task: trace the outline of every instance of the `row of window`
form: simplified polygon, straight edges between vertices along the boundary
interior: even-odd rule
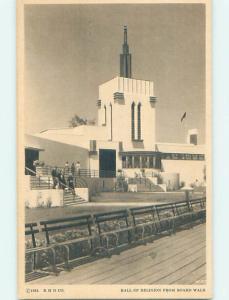
[[[152,156],[152,155],[150,156],[132,155],[128,155],[126,156],[122,156],[122,168],[153,168],[160,169],[161,167],[161,161],[160,157]]]
[[[161,154],[160,153],[161,159],[170,160],[204,160],[205,158],[204,154],[195,154],[179,153],[162,153]]]
[[[169,160],[204,160],[205,158],[204,154],[196,154],[176,153],[159,153],[156,155],[127,155],[123,155],[122,158],[122,168],[150,168],[161,169],[161,161],[162,159]]]

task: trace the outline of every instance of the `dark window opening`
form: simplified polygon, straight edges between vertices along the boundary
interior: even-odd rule
[[[141,105],[139,102],[138,107],[138,140],[141,140]]]
[[[147,161],[147,156],[142,156],[141,166],[142,165],[141,167],[144,168],[148,168],[148,161],[147,163],[148,159]]]
[[[132,103],[131,110],[131,136],[132,140],[135,140],[135,105],[136,104]]]
[[[113,138],[113,125],[112,122],[113,124],[112,116],[113,118],[112,113],[112,104],[110,104],[110,116],[111,130],[111,137],[110,138],[112,142]]]
[[[107,117],[106,112],[107,114],[106,110],[106,106],[104,106],[104,125],[108,124],[107,123]]]
[[[134,168],[140,168],[140,156],[134,156]]]

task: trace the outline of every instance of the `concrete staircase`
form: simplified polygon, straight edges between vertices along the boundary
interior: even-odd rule
[[[30,176],[30,188],[33,189],[37,190],[38,189],[42,190],[47,189],[51,189],[53,186],[53,182],[52,177],[46,176],[37,177],[35,176]]]
[[[72,191],[64,190],[63,199],[63,204],[65,207],[68,206],[75,206],[79,204],[86,203],[87,201],[76,194],[72,194]]]
[[[137,186],[137,191],[140,192],[163,192],[163,189],[159,186],[155,184],[149,179],[146,177],[142,177],[144,178],[129,178],[128,183],[131,184],[136,184]]]

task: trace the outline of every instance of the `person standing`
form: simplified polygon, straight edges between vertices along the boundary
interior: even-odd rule
[[[64,168],[64,176],[68,177],[69,176],[69,172],[70,170],[68,161],[66,161]]]
[[[61,189],[65,189],[66,185],[66,183],[63,171],[62,169],[59,174],[59,181],[60,187]]]
[[[71,174],[70,172],[67,180],[68,182],[68,186],[70,190],[71,190],[73,195],[75,195],[74,178],[73,180],[72,172]]]
[[[74,177],[75,177],[76,169],[75,163],[73,162],[72,161],[71,168],[71,172],[73,176]]]
[[[52,174],[53,185],[53,189],[55,189],[58,184],[58,181],[57,174],[58,176],[57,172],[57,168],[56,166],[53,170],[52,168],[51,176]]]
[[[77,176],[80,176],[80,163],[81,162],[77,161],[76,166],[76,172]]]

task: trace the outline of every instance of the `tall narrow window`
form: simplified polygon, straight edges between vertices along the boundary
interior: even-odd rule
[[[139,102],[137,111],[138,121],[138,131],[137,129],[138,135],[138,140],[141,140],[141,105]]]
[[[105,114],[107,114],[106,110],[106,106],[104,104],[104,125],[108,124],[107,123],[107,115]]]
[[[112,104],[110,104],[110,124],[111,128],[110,126],[111,132],[110,140],[111,139],[112,141],[113,137],[113,127],[112,129],[113,125],[112,122],[113,124],[112,117],[113,117],[112,114]]]
[[[136,104],[132,103],[131,108],[131,134],[132,140],[135,140],[135,105]]]

